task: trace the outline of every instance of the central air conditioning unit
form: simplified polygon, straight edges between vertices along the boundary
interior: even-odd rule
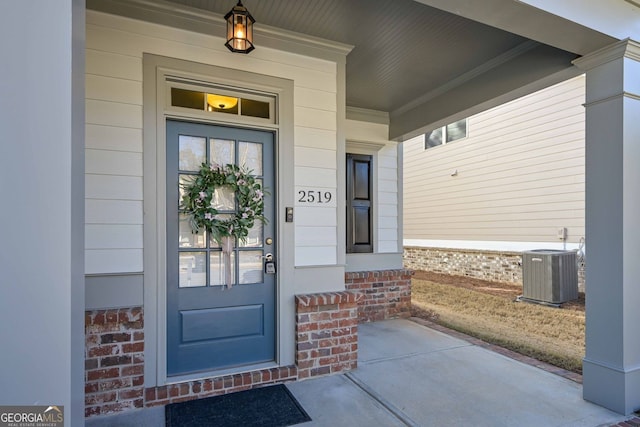
[[[566,251],[541,249],[523,252],[523,296],[519,299],[535,302],[546,303],[556,305],[578,298],[578,277],[576,257],[576,251]]]

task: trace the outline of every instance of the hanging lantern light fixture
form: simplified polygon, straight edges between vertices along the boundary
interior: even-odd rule
[[[239,0],[237,5],[228,13],[224,17],[227,22],[227,41],[224,45],[233,52],[242,53],[246,54],[254,50],[253,39],[253,25],[256,21],[242,4],[241,0]]]

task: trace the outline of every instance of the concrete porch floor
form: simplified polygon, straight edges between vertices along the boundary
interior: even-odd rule
[[[300,426],[361,427],[472,425],[476,427],[522,426],[574,426],[586,427],[609,426],[629,418],[582,400],[582,386],[577,383],[429,328],[408,320],[392,320],[359,325],[359,365],[357,370],[348,374],[325,377],[286,384],[313,420]],[[153,408],[118,416],[88,419],[86,425],[92,427],[115,426],[164,427],[164,408]]]

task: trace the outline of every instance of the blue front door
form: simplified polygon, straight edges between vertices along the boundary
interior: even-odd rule
[[[230,368],[275,361],[275,305],[276,285],[275,274],[264,274],[264,256],[271,252],[275,258],[274,199],[275,192],[273,166],[274,134],[269,132],[167,120],[167,222],[167,372],[169,376]],[[205,233],[193,234],[186,215],[179,210],[180,184],[190,180],[204,161],[220,165],[233,164],[247,167],[260,180],[267,191],[264,204],[267,223],[256,223],[245,242],[236,242],[231,255],[232,287],[224,287],[225,271],[221,247]],[[221,211],[232,213],[237,207],[233,193],[222,188],[216,198]]]

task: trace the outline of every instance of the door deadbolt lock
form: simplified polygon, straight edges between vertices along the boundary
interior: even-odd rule
[[[275,262],[273,258],[273,254],[269,253],[268,253],[263,256],[264,260],[264,273],[267,274],[275,274],[276,272],[276,266]]]

